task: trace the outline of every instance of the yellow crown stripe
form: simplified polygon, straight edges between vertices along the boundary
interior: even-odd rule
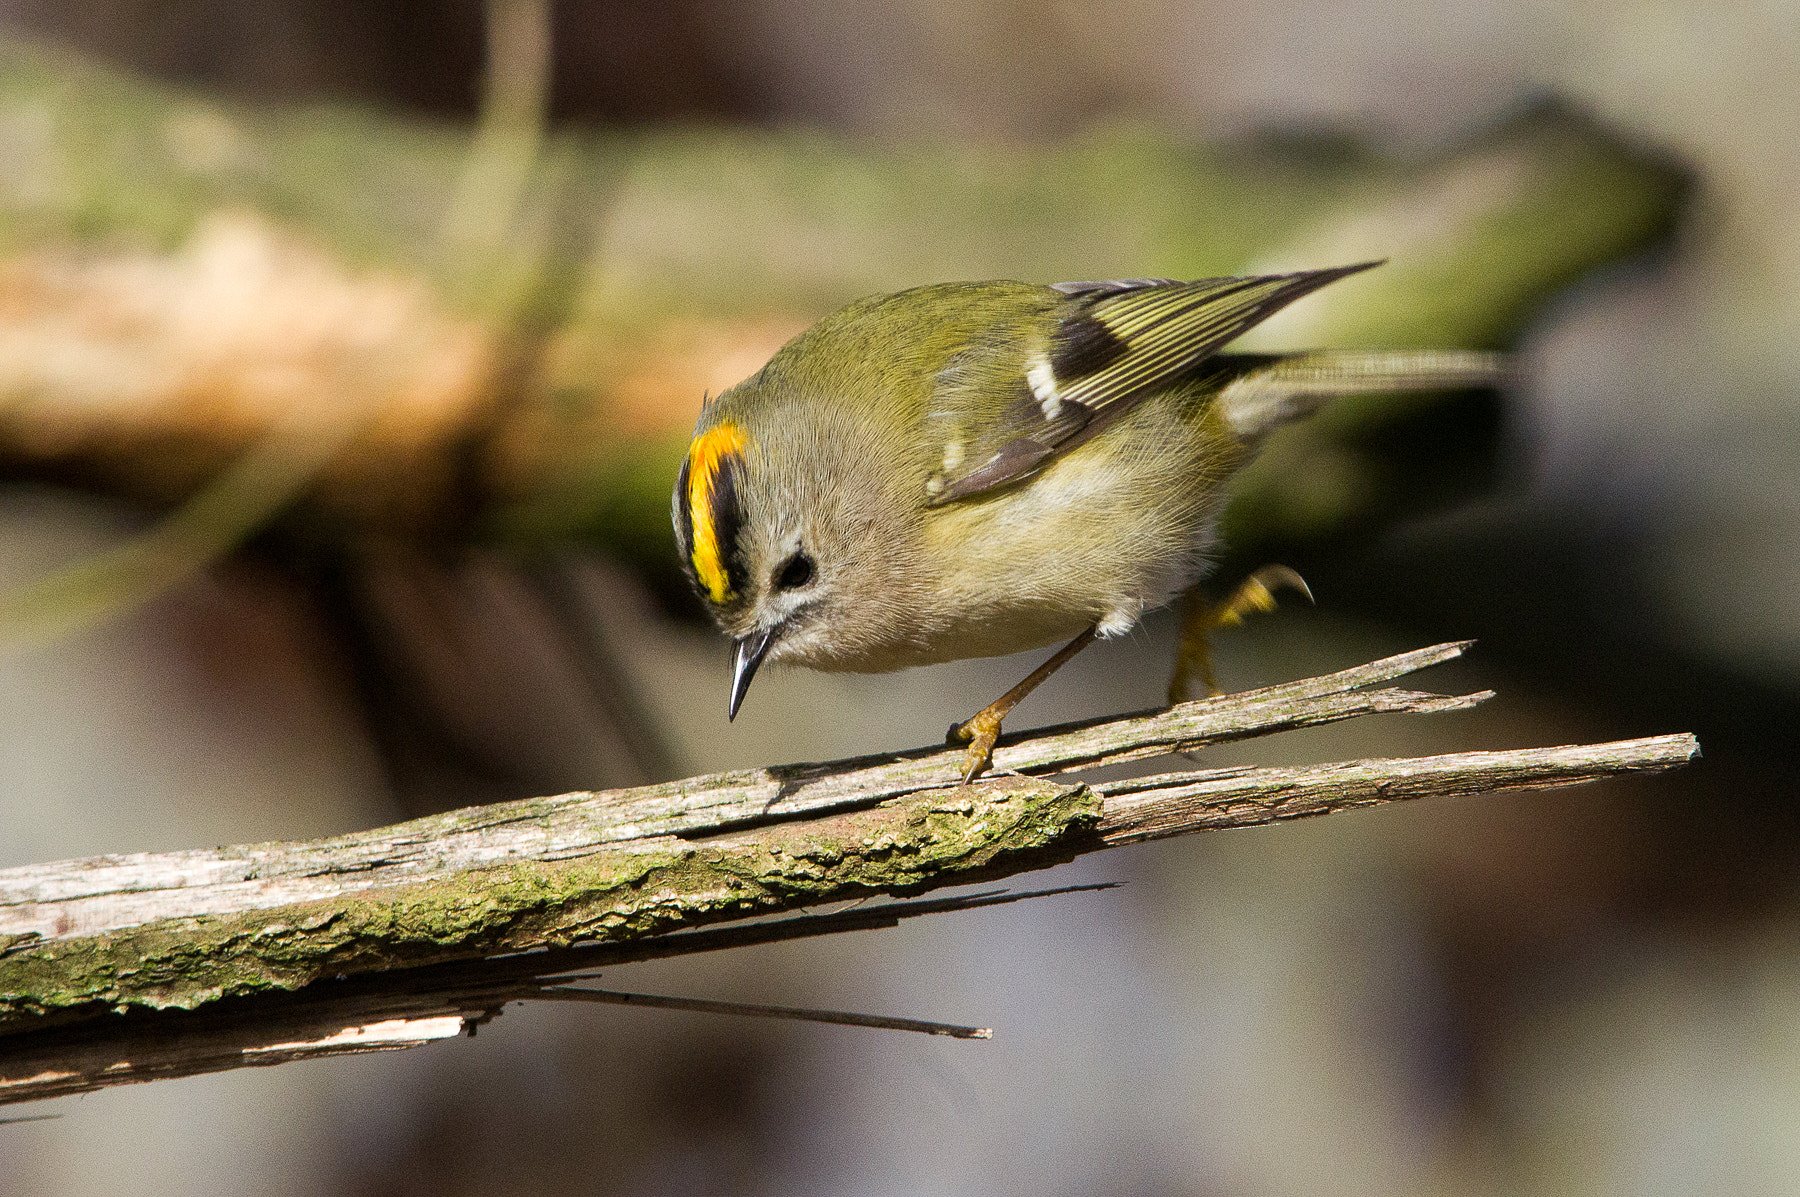
[[[747,439],[739,427],[728,420],[695,437],[689,452],[688,504],[692,535],[691,561],[696,575],[714,604],[724,604],[732,595],[716,525],[712,499],[718,473],[726,456],[740,455],[747,444]]]

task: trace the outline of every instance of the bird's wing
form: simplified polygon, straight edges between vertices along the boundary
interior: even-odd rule
[[[965,499],[1022,479],[1123,415],[1159,385],[1188,370],[1289,303],[1340,278],[1379,264],[1370,262],[1338,268],[1278,275],[1205,279],[1189,282],[1143,279],[1056,284],[1066,297],[1046,339],[1026,348],[1024,359],[983,346],[951,363],[940,376],[933,414],[946,416],[932,432],[943,431],[943,455],[928,477],[927,500],[932,506]]]

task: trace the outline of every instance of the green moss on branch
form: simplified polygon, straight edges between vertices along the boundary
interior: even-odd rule
[[[1099,820],[1100,800],[1084,787],[1011,779],[974,788],[914,795],[825,819],[760,828],[752,838],[723,837],[692,842],[669,837],[562,861],[526,861],[419,884],[363,891],[333,899],[218,917],[169,919],[111,934],[25,947],[0,958],[0,1025],[106,1006],[191,1009],[223,997],[296,989],[322,977],[594,941],[627,941],[722,919],[784,910],[874,893],[904,893],[1037,868],[1073,854]]]

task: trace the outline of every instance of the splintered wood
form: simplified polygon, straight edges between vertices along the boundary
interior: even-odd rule
[[[1109,847],[1205,830],[1258,825],[1413,798],[1565,786],[1680,767],[1699,753],[1690,734],[1600,744],[1345,762],[1300,768],[1204,768],[1087,783],[1063,774],[1375,713],[1428,713],[1469,709],[1490,694],[1440,695],[1385,684],[1461,655],[1467,644],[1449,643],[1298,682],[1143,713],[1003,737],[992,777],[960,785],[961,747],[723,773],[625,790],[574,794],[467,809],[330,840],[96,858],[0,870],[0,1103],[284,1059],[414,1046],[476,1025],[513,1000],[610,1000],[690,1007],[688,999],[601,994],[551,982],[595,965],[862,927],[1009,898],[989,896],[866,907],[857,919],[830,915],[694,929],[873,894],[901,895],[1020,873]],[[979,1030],[837,1012],[734,1010],[967,1035]]]

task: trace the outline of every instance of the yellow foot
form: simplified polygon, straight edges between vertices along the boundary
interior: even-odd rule
[[[948,744],[967,743],[969,747],[962,782],[966,785],[991,765],[993,750],[1002,726],[1002,717],[989,708],[977,713],[966,722],[952,725],[947,736]]]
[[[963,784],[968,784],[991,764],[992,753],[1004,719],[1012,709],[1046,679],[1094,640],[1097,634],[1097,626],[1091,625],[1013,688],[965,722],[952,725],[947,735],[947,743],[969,743],[969,750]]]
[[[1219,693],[1213,671],[1209,638],[1212,630],[1241,623],[1245,616],[1253,612],[1267,613],[1276,610],[1275,588],[1284,586],[1300,593],[1312,602],[1310,589],[1298,573],[1287,566],[1271,565],[1257,570],[1247,577],[1225,601],[1215,604],[1204,603],[1197,591],[1190,592],[1176,665],[1168,692],[1170,704],[1182,701],[1190,695],[1194,679],[1198,677],[1207,696]]]

